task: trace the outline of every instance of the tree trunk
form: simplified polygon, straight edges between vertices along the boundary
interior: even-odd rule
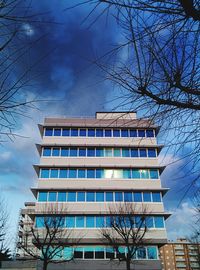
[[[43,270],[47,270],[48,263],[45,261],[43,261]]]
[[[126,270],[131,270],[130,264],[131,266],[130,260],[126,260]]]

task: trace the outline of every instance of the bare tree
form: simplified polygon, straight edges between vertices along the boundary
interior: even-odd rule
[[[113,248],[117,255],[117,259],[121,262],[126,262],[126,269],[129,270],[131,269],[131,264],[136,264],[135,260],[136,258],[136,253],[144,247],[146,243],[148,243],[151,241],[146,239],[146,234],[148,230],[147,211],[145,206],[142,212],[138,213],[135,205],[128,203],[124,203],[126,204],[121,204],[110,209],[109,213],[110,217],[109,224],[108,228],[101,228],[100,233],[101,237],[106,244]]]

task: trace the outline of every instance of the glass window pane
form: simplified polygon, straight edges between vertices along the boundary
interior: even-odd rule
[[[146,221],[146,227],[149,228],[153,228],[154,226],[153,221],[153,217],[147,217],[145,223]]]
[[[52,155],[53,156],[59,156],[60,154],[60,148],[53,148]]]
[[[67,201],[70,202],[75,202],[76,200],[76,192],[68,192]]]
[[[43,148],[43,156],[51,156],[51,148],[45,148],[47,147]]]
[[[69,136],[70,135],[70,131],[69,133],[70,129],[66,129],[65,127],[62,131],[62,136]]]
[[[38,228],[43,228],[44,226],[44,218],[42,217],[36,217],[35,220],[35,226]]]
[[[135,219],[135,224],[136,228],[141,228],[139,227],[144,228],[145,226],[145,218],[143,217],[141,218],[140,216],[136,216]]]
[[[158,259],[157,250],[157,248],[155,247],[147,247],[148,260],[149,259]]]
[[[96,129],[96,137],[103,137],[103,129]]]
[[[111,137],[112,135],[112,130],[110,129],[105,129],[105,137]]]
[[[104,192],[96,192],[96,201],[99,202],[104,202]]]
[[[40,172],[40,177],[43,178],[49,178],[49,169],[41,169]]]
[[[89,202],[94,202],[95,200],[95,193],[93,192],[86,192],[86,201]]]
[[[104,149],[102,148],[96,148],[96,157],[103,157],[104,155]]]
[[[84,202],[85,200],[85,192],[77,192],[77,201],[80,202]]]
[[[151,193],[149,192],[144,192],[143,195],[143,201],[146,202],[151,202]]]
[[[107,170],[112,172],[110,173],[112,173],[110,178],[120,179],[121,177],[121,180],[124,176],[124,174],[123,170],[117,169],[115,170]]]
[[[66,227],[69,228],[74,228],[75,226],[75,217],[71,216],[67,216],[69,217],[66,217]]]
[[[113,137],[120,137],[120,130],[118,129],[114,129],[113,132]]]
[[[50,178],[58,178],[58,169],[51,169],[50,174]]]
[[[106,258],[109,259],[114,259],[115,255],[114,249],[112,248],[108,248],[107,246],[106,251]]]
[[[140,157],[147,157],[147,153],[146,149],[139,149]]]
[[[57,193],[57,192],[49,192],[49,194],[48,201],[51,202],[55,202],[56,200],[57,195],[56,197]]]
[[[106,202],[112,202],[113,200],[113,192],[105,192],[106,198]]]
[[[45,136],[53,136],[53,129],[51,128],[46,128],[45,131]]]
[[[131,131],[130,129],[130,137],[137,137],[137,130],[136,129],[132,129]]]
[[[145,137],[145,130],[138,130],[138,137]]]
[[[129,137],[129,130],[123,129],[121,131],[121,137]]]
[[[71,157],[77,156],[77,148],[70,148],[69,155],[69,156],[73,156]]]
[[[95,148],[88,148],[87,151],[87,156],[90,157],[94,157],[95,155]]]
[[[84,216],[76,216],[76,228],[84,228]]]
[[[115,148],[114,151],[114,157],[120,157],[121,155],[121,149],[119,148]]]
[[[78,178],[85,178],[86,174],[86,170],[84,169],[78,169]]]
[[[74,255],[73,248],[69,247],[64,247],[63,252],[63,258],[64,260],[68,260],[72,259]]]
[[[71,129],[71,136],[78,136],[78,129]]]
[[[106,216],[105,219],[106,223],[106,227],[110,227],[111,225],[111,217],[110,216]]]
[[[96,169],[96,178],[104,178],[104,173],[103,169]]]
[[[46,202],[47,200],[47,194],[49,193],[45,192],[39,192],[38,197],[38,201],[41,202]]]
[[[128,179],[132,178],[131,177],[131,173],[130,169],[124,169],[123,172],[123,178]]]
[[[55,128],[54,129],[54,136],[61,136],[61,129]]]
[[[131,149],[131,157],[138,157],[138,149]]]
[[[80,129],[79,134],[81,135],[79,136],[85,137],[86,135],[86,129]]]
[[[153,179],[158,179],[159,177],[159,175],[158,170],[152,170],[151,168],[150,173],[150,178]]]
[[[87,259],[93,259],[94,257],[94,252],[93,247],[85,247],[84,250],[84,258]]]
[[[76,178],[76,174],[77,170],[75,169],[69,169],[69,178]]]
[[[149,170],[140,170],[141,178],[142,179],[149,179]]]
[[[93,169],[87,169],[87,178],[95,178],[95,170]]]
[[[137,258],[140,259],[146,259],[146,254],[147,256],[146,252],[146,248],[139,248],[137,251]]]
[[[142,193],[140,192],[135,192],[134,195],[134,202],[142,202]]]
[[[86,156],[86,148],[79,148],[79,156]]]
[[[112,155],[112,148],[105,148],[104,151],[106,157],[112,157],[113,153]]]
[[[96,247],[95,250],[95,259],[104,259],[104,248],[100,247]]]
[[[156,149],[148,149],[148,157],[156,157],[157,156],[156,153]]]
[[[74,253],[74,258],[77,258],[82,259],[83,257],[83,253],[84,255],[83,250],[83,248],[75,248]]]
[[[101,216],[97,216],[96,219],[96,227],[99,228],[103,228],[104,226],[104,217]]]
[[[58,202],[66,202],[66,192],[58,192]]]
[[[118,202],[122,202],[123,200],[123,193],[121,192],[115,192],[115,201]]]
[[[94,216],[86,216],[86,228],[94,228]]]
[[[132,196],[132,192],[124,192],[124,201],[127,202],[132,202],[133,200]]]
[[[67,148],[62,148],[61,151],[61,156],[68,156],[69,154],[69,149]]]
[[[123,148],[122,151],[122,157],[129,157],[130,156],[129,149],[125,148]]]
[[[66,169],[60,169],[60,173],[59,178],[67,178],[68,175],[67,174],[68,170]]]
[[[88,129],[88,137],[95,137],[95,129]]]
[[[162,217],[154,217],[155,228],[164,228],[164,218]]]
[[[140,170],[137,169],[133,169],[132,172],[132,178],[136,179],[140,179]]]
[[[152,130],[146,130],[146,136],[149,137],[154,137],[154,131]]]
[[[153,202],[161,202],[161,196],[160,192],[153,192],[152,194],[152,198]]]

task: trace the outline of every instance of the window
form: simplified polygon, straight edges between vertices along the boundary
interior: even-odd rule
[[[100,216],[97,216],[96,219],[96,226],[97,228],[101,228],[104,227],[104,217]]]
[[[51,169],[50,174],[50,178],[58,178],[58,169]]]
[[[61,129],[55,128],[54,131],[54,136],[61,136]]]
[[[78,178],[85,178],[86,173],[85,169],[78,169]]]
[[[58,148],[53,148],[52,155],[53,156],[59,156],[60,154],[60,149]]]
[[[87,178],[95,178],[95,170],[93,169],[87,169]]]
[[[57,193],[58,192],[49,192],[49,194],[48,201],[51,202],[55,202],[56,201]]]
[[[68,170],[66,169],[60,169],[60,173],[59,178],[67,178],[68,175],[67,174]]]
[[[112,148],[107,148],[104,150],[105,156],[106,157],[112,157]]]
[[[132,192],[124,192],[124,201],[127,202],[132,202],[133,201]]]
[[[120,157],[121,155],[121,149],[119,148],[115,148],[114,151],[114,157]]]
[[[89,202],[94,202],[95,200],[95,193],[93,192],[87,192],[86,195],[86,201]]]
[[[99,202],[104,202],[104,192],[96,192],[96,201]]]
[[[122,129],[121,132],[121,137],[128,137],[129,135],[129,134],[128,130],[124,129]]]
[[[67,201],[70,202],[75,202],[76,200],[76,192],[68,192]]]
[[[146,130],[146,136],[149,137],[154,137],[154,130],[150,129],[148,130]]]
[[[123,148],[122,151],[122,157],[129,157],[130,156],[129,153],[129,149],[125,148]]]
[[[156,157],[157,156],[156,153],[156,149],[148,149],[148,157]]]
[[[120,137],[120,130],[118,129],[114,129],[113,132],[113,137]]]
[[[74,228],[75,226],[75,217],[71,216],[67,216],[69,217],[66,217],[66,227],[69,228]]]
[[[155,228],[164,228],[164,221],[163,217],[154,217]]]
[[[113,200],[113,192],[108,192],[104,193],[106,194],[106,202],[112,202]]]
[[[35,220],[35,226],[38,228],[43,228],[44,226],[44,218],[42,217],[36,217]]]
[[[138,137],[145,137],[145,130],[138,130]]]
[[[58,202],[66,202],[66,192],[58,192]]]
[[[130,137],[137,137],[137,130],[132,129],[131,131],[130,129]]]
[[[103,129],[96,129],[96,137],[103,137]]]
[[[160,192],[153,192],[152,195],[153,202],[161,202],[161,196]]]
[[[147,228],[153,228],[154,226],[153,221],[153,217],[147,217],[145,221],[146,223]]]
[[[105,137],[111,137],[112,136],[111,131],[110,129],[105,129]]]
[[[104,248],[100,247],[96,247],[95,250],[95,259],[104,259]]]
[[[77,148],[70,148],[70,156],[75,157],[73,156],[77,156]]]
[[[76,178],[76,171],[78,170],[74,169],[69,169],[69,178]]]
[[[102,178],[104,178],[104,171],[101,169],[96,169],[96,177],[97,179]]]
[[[95,137],[95,129],[88,129],[88,137]]]
[[[102,148],[96,148],[96,157],[103,157],[104,155],[104,149]]]
[[[94,224],[94,217],[92,216],[87,216],[86,219],[86,228],[94,228],[95,227]]]
[[[115,255],[114,250],[113,248],[106,247],[106,258],[109,259],[114,259]]]
[[[146,202],[151,202],[151,193],[149,192],[144,192],[143,195],[143,201]]]
[[[134,202],[142,202],[142,193],[140,192],[135,192],[134,195]]]
[[[146,149],[139,149],[140,157],[147,157],[147,153]]]
[[[69,136],[70,134],[69,135],[70,131],[69,133],[70,129],[68,129],[64,128],[62,131],[62,136]]]
[[[138,157],[138,149],[131,149],[131,157]]]
[[[140,259],[146,259],[146,249],[144,248],[139,248],[137,251],[137,258]]]
[[[136,169],[133,169],[132,172],[132,178],[139,179],[140,177],[140,171]]]
[[[88,148],[87,151],[87,156],[90,157],[94,157],[95,155],[95,148]]]
[[[86,148],[79,148],[79,156],[86,156]]]
[[[77,201],[80,202],[84,202],[85,200],[85,192],[77,192]]]
[[[94,252],[93,247],[85,247],[84,250],[84,258],[87,259],[93,259],[94,257]]]
[[[49,193],[45,192],[39,192],[38,197],[38,201],[41,202],[46,202],[47,200],[47,194]]]
[[[43,178],[49,178],[49,169],[41,169],[40,172],[40,177]]]
[[[149,259],[157,259],[158,257],[157,252],[157,248],[155,247],[147,247],[148,260]]]
[[[45,148],[47,147],[43,148],[43,156],[51,156],[51,148]]]
[[[83,257],[84,252],[83,254],[83,248],[78,247],[80,248],[75,248],[74,253],[74,258],[77,258],[82,259]]]
[[[73,248],[69,247],[64,247],[63,252],[63,256],[64,260],[69,260],[73,258]]]
[[[150,178],[153,179],[158,179],[159,177],[158,170],[150,170]]]
[[[78,129],[71,129],[71,136],[78,136]]]
[[[131,172],[128,168],[127,171],[125,168],[123,171],[123,178],[130,179],[131,177]]]
[[[67,148],[61,148],[61,156],[68,156],[69,154],[69,149]]]
[[[115,201],[118,202],[122,202],[123,200],[123,193],[121,192],[115,192]]]
[[[80,129],[80,135],[81,137],[85,137],[86,135],[86,129]]]
[[[53,129],[51,128],[46,128],[45,131],[45,136],[53,136]]]
[[[84,217],[82,216],[76,216],[76,227],[79,228],[84,228]]]
[[[149,177],[149,171],[147,170],[140,170],[141,178],[142,179],[148,179]]]

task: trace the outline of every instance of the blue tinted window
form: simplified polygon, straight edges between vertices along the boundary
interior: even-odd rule
[[[120,157],[121,155],[121,149],[119,148],[115,148],[114,151],[114,157]]]
[[[123,171],[123,178],[125,178],[130,179],[131,177],[131,172],[128,168],[127,171],[125,168]]]
[[[47,192],[39,192],[38,197],[38,201],[41,202],[46,202],[47,200]]]
[[[153,228],[154,227],[153,218],[154,217],[147,217],[145,223],[146,221],[146,227],[149,228]]]
[[[70,153],[69,151],[70,155],[71,156],[74,157],[72,156],[77,156],[77,148],[70,148]]]
[[[140,192],[135,192],[134,195],[134,202],[142,202],[142,193]]]
[[[46,128],[45,131],[45,136],[53,136],[53,129],[51,128]]]
[[[122,202],[123,200],[123,193],[121,192],[115,192],[115,201],[118,202]]]
[[[58,201],[61,202],[65,202],[66,200],[66,192],[58,192]]]
[[[52,155],[53,156],[59,156],[60,152],[60,149],[58,148],[53,148]]]
[[[147,170],[140,170],[141,175],[141,179],[148,179],[149,177],[149,171]]]
[[[149,259],[157,259],[158,258],[157,251],[156,247],[147,247],[148,260]]]
[[[164,221],[163,217],[154,217],[155,228],[164,228]]]
[[[125,157],[129,157],[130,156],[129,151],[129,149],[125,148],[123,148],[122,151],[122,156]]]
[[[69,169],[69,178],[76,178],[76,171],[78,170],[74,169]]]
[[[43,156],[51,156],[51,148],[45,148],[47,147],[43,148]]]
[[[144,248],[139,248],[137,251],[137,255],[138,259],[145,259],[147,254],[146,253],[146,249]]]
[[[82,216],[76,216],[76,227],[79,228],[83,228],[84,226],[84,217]]]
[[[97,228],[101,228],[104,227],[104,217],[98,216],[96,218],[96,226]]]
[[[150,178],[153,179],[158,179],[159,177],[158,170],[150,170]]]
[[[135,218],[135,222],[136,228],[141,228],[139,227],[144,228],[145,226],[145,218],[143,217],[141,218],[140,216],[136,216]]]
[[[96,129],[96,137],[103,137],[103,129]]]
[[[156,150],[154,149],[148,149],[148,157],[156,157]]]
[[[44,218],[42,217],[36,217],[35,220],[35,224],[37,228],[41,228],[44,227]]]
[[[130,137],[137,137],[137,130],[132,129],[131,131],[130,129]]]
[[[154,131],[152,130],[146,130],[146,136],[149,137],[154,137]]]
[[[67,174],[68,170],[66,169],[60,169],[60,173],[59,178],[67,178]]]
[[[108,192],[104,193],[106,194],[106,202],[112,202],[113,200],[113,192]]]
[[[103,178],[104,176],[103,170],[101,169],[96,169],[96,178]]]
[[[96,201],[99,202],[104,202],[104,192],[96,192]]]
[[[105,218],[106,223],[106,227],[110,227],[111,225],[111,217],[110,216],[106,216],[106,220]]]
[[[111,137],[111,130],[110,129],[106,129],[105,132],[105,137]]]
[[[96,156],[95,155],[95,148],[88,148],[87,151],[87,156],[92,157]]]
[[[95,137],[95,129],[88,129],[88,136],[91,137]]]
[[[147,157],[147,153],[146,149],[139,149],[140,157]]]
[[[131,157],[138,157],[138,149],[131,149]]]
[[[69,149],[67,148],[62,148],[61,151],[61,156],[68,156],[69,154]]]
[[[79,156],[86,156],[86,148],[79,148]]]
[[[95,200],[95,193],[93,192],[87,192],[86,195],[86,201],[89,202],[94,202]]]
[[[68,192],[67,201],[70,202],[75,202],[76,200],[76,192]]]
[[[133,169],[132,172],[132,178],[139,179],[140,177],[140,171],[136,169]]]
[[[86,136],[86,129],[80,129],[80,136]]]
[[[94,228],[94,217],[92,216],[87,216],[86,219],[86,228]]]
[[[50,174],[50,178],[58,178],[58,169],[51,169]]]
[[[85,169],[78,169],[78,178],[85,178],[86,174],[86,173]]]
[[[149,192],[144,192],[143,195],[143,201],[146,202],[151,202],[151,193]]]
[[[62,136],[69,136],[69,131],[71,130],[67,129],[64,128],[62,131]]]
[[[93,169],[87,169],[87,178],[95,178],[95,170]]]
[[[82,202],[85,201],[85,192],[77,192],[77,200],[78,202]]]
[[[161,202],[161,199],[160,192],[153,192],[152,194],[152,198],[153,202]]]
[[[115,129],[114,131],[113,129],[113,137],[120,137],[120,130],[119,129]]]
[[[54,136],[61,136],[61,129],[59,129],[55,128],[54,131]]]
[[[113,156],[112,152],[112,148],[106,148],[104,149],[105,157],[112,157]]]
[[[138,130],[138,137],[145,137],[145,130]]]
[[[40,174],[41,174],[40,177],[43,178],[49,178],[49,169],[41,169]]]
[[[132,202],[133,200],[132,196],[132,192],[124,192],[124,201],[127,202]]]
[[[104,149],[102,148],[96,148],[96,156],[99,157],[103,157],[104,155]]]
[[[129,134],[128,130],[122,129],[121,132],[121,137],[128,137],[129,135]]]
[[[66,216],[66,227],[69,228],[74,228],[75,226],[75,217],[68,216],[67,218]]]
[[[51,202],[55,202],[56,201],[56,197],[57,193],[55,192],[49,192],[49,193],[48,201]]]
[[[78,129],[71,129],[71,136],[78,136]]]

